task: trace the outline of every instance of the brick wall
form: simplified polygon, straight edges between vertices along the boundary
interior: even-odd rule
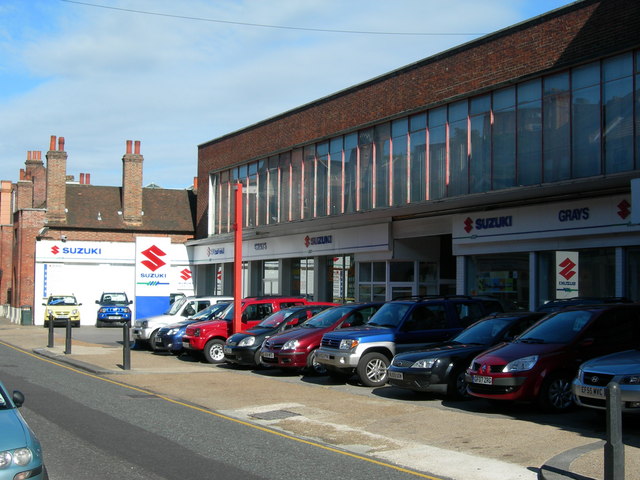
[[[47,221],[51,223],[64,223],[66,220],[65,206],[66,192],[66,168],[67,154],[64,150],[64,140],[61,136],[57,151],[55,148],[55,137],[52,135],[50,149],[46,154],[47,164],[47,193],[46,197],[47,211]]]
[[[291,111],[243,130],[201,145],[198,154],[198,174],[197,237],[206,237],[206,215],[208,204],[208,172],[289,149],[294,146],[354,130],[370,124],[450,101],[458,97],[481,92],[503,85],[630,49],[639,45],[640,17],[640,2],[628,0],[591,1],[587,0],[498,32],[411,65]]]

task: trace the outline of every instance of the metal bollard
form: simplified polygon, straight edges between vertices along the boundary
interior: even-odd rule
[[[65,345],[65,349],[64,353],[67,354],[71,354],[71,341],[72,337],[71,332],[71,320],[67,318],[66,323],[66,332]]]
[[[123,325],[123,370],[130,370],[131,347],[130,346],[130,322],[125,321]]]
[[[53,348],[54,346],[54,323],[53,316],[49,315],[48,336],[48,342],[47,347],[49,348]]]
[[[622,441],[621,396],[619,385],[615,382],[612,382],[607,385],[606,396],[606,409],[607,439],[604,448],[604,480],[624,480],[625,461],[624,458],[624,445]]]

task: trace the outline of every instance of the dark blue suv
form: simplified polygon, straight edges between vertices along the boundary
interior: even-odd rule
[[[96,326],[97,328],[107,325],[121,325],[122,323],[131,321],[131,310],[128,306],[134,302],[130,301],[125,292],[104,292],[101,296],[100,300],[96,300],[96,304],[100,305],[97,313]]]

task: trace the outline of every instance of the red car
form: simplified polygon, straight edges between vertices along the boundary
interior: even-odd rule
[[[189,352],[202,353],[207,362],[216,364],[224,362],[224,345],[227,338],[232,335],[234,311],[232,303],[216,318],[208,321],[195,323],[188,326],[182,340],[183,348]],[[242,318],[242,332],[257,325],[262,319],[283,308],[314,303],[303,297],[249,297],[241,300]]]
[[[542,408],[552,411],[565,411],[573,405],[572,384],[580,364],[587,360],[607,354],[636,347],[640,344],[640,304],[619,304],[615,305],[592,305],[567,308],[545,317],[511,342],[499,344],[475,357],[465,375],[469,393],[473,396],[496,400],[523,401],[536,401]]]
[[[327,309],[311,318],[298,327],[274,336],[266,340],[261,349],[261,360],[264,365],[278,367],[284,369],[307,369],[318,374],[326,373],[325,367],[315,361],[315,355],[316,351],[320,345],[323,334],[336,329],[362,325],[379,309],[382,303],[353,303]]]

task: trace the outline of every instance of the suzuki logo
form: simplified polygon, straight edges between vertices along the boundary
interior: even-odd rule
[[[189,280],[192,276],[190,270],[185,268],[180,272],[180,276],[184,281]]]
[[[571,278],[577,273],[573,270],[576,265],[575,263],[568,258],[562,262],[558,265],[563,269],[558,273],[567,280],[571,279]]]
[[[167,263],[162,260],[158,257],[167,255],[161,249],[154,245],[146,250],[142,251],[141,254],[145,256],[149,260],[143,260],[141,263],[153,272],[165,265]]]
[[[622,219],[626,219],[630,214],[631,212],[629,207],[631,206],[627,200],[623,200],[617,205],[619,209],[617,213]]]
[[[310,238],[307,234],[304,239],[304,243],[305,247],[307,247],[308,248],[310,244]]]
[[[471,233],[470,232],[473,228],[473,220],[469,217],[467,217],[463,222],[465,226],[464,229],[467,233]]]
[[[57,255],[58,254],[60,250],[58,246],[54,246],[51,248],[51,252],[55,255]]]

